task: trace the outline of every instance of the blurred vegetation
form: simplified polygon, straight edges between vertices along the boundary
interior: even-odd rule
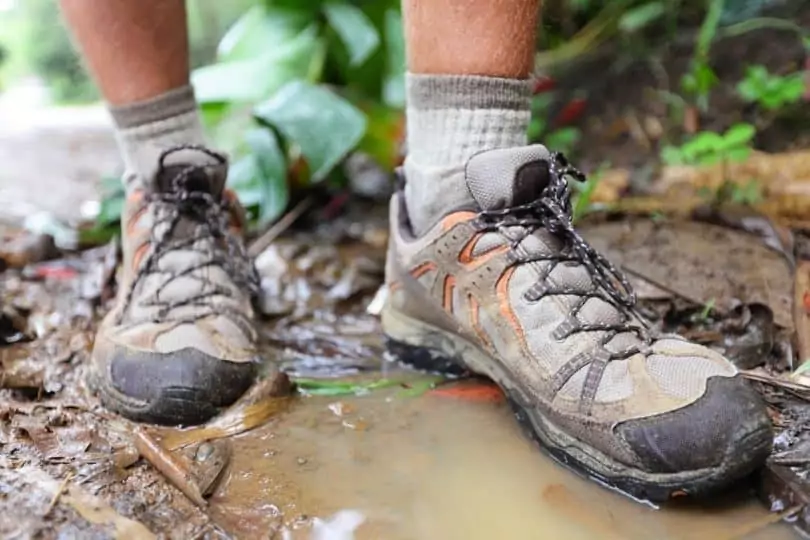
[[[17,0],[8,3],[8,9],[0,13],[0,89],[17,79],[31,75],[39,76],[46,82],[52,98],[57,103],[86,103],[95,101],[100,98],[82,65],[81,61],[71,42],[68,32],[62,23],[56,0]],[[226,2],[215,0],[187,0],[192,63],[195,67],[209,63],[213,60],[219,39],[227,29],[256,0],[230,0]]]
[[[340,184],[347,181],[341,165],[351,153],[361,153],[386,172],[401,161],[404,126],[404,47],[399,0],[188,0],[194,83],[206,126],[216,144],[233,157],[229,182],[250,209],[256,226],[263,227],[282,215],[295,191],[325,182]],[[654,65],[673,47],[688,48],[688,64],[674,85],[657,91],[670,108],[670,123],[687,124],[690,117],[706,114],[719,85],[730,89],[758,115],[771,119],[793,113],[802,101],[807,85],[802,66],[776,72],[776,66],[748,65],[739,81],[720,81],[711,53],[718,41],[766,28],[786,33],[810,50],[809,30],[799,26],[791,15],[800,9],[804,0],[546,0],[536,62],[544,78],[537,81],[529,137],[562,151],[575,153],[583,138],[576,121],[586,102],[567,78],[576,71],[585,81],[642,61]],[[86,101],[96,97],[59,21],[53,0],[18,0],[0,19],[0,46],[10,52],[0,71],[0,82],[31,71],[45,79],[58,102]],[[735,119],[716,132],[683,129],[678,137],[662,139],[661,159],[664,163],[702,164],[741,159],[749,154],[760,126]],[[115,223],[120,205],[113,195],[102,207],[101,223]],[[596,76],[587,59],[594,57],[601,72]]]

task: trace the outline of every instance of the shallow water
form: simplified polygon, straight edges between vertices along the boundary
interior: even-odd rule
[[[225,479],[211,500],[213,517],[224,529],[241,537],[266,537],[275,526],[287,531],[279,538],[380,539],[571,539],[727,539],[738,538],[780,540],[797,536],[748,494],[738,494],[737,499],[703,507],[656,510],[584,480],[541,453],[524,435],[504,403],[468,401],[430,394],[410,398],[388,390],[357,397],[304,397],[276,419],[261,428],[233,439],[234,457]],[[327,519],[342,510],[358,510],[366,519],[353,535],[312,535],[309,518]]]

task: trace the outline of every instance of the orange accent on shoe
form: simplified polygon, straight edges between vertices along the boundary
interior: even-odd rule
[[[473,219],[478,215],[474,212],[468,211],[459,211],[461,212],[456,212],[445,217],[441,220],[441,226],[443,231],[446,231],[459,224],[464,223]]]
[[[483,233],[478,233],[471,238],[461,251],[458,257],[458,261],[468,270],[472,270],[510,249],[508,245],[497,246],[477,256],[472,255],[477,243],[483,235]]]
[[[136,189],[129,193],[126,198],[127,202],[131,204],[139,204],[143,200],[144,196],[144,190],[140,189]]]
[[[508,285],[511,278],[516,268],[512,267],[506,270],[497,281],[496,288],[499,305],[501,314],[507,321],[513,329],[520,340],[522,347],[525,343],[523,329],[519,321],[510,304]]]
[[[428,261],[419,265],[410,271],[410,273],[414,279],[417,279],[429,272],[437,268],[435,263]]]
[[[128,219],[126,223],[125,232],[129,235],[133,235],[138,222],[148,209],[148,205],[143,205],[138,208],[135,211]]]
[[[388,288],[389,292],[393,292],[401,288],[402,287],[402,283],[398,281],[395,281],[388,284]]]
[[[455,288],[456,282],[455,277],[451,275],[447,275],[444,280],[443,287],[443,307],[448,313],[453,314],[453,293]]]
[[[150,246],[150,242],[144,242],[133,252],[132,267],[133,269],[137,269],[142,261],[143,258],[148,250]]]
[[[472,328],[485,347],[492,348],[491,340],[487,334],[480,325],[480,305],[476,298],[472,294],[468,294],[468,298],[470,315],[470,323]]]

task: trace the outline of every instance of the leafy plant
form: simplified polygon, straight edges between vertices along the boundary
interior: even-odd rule
[[[529,141],[533,143],[539,142],[545,145],[550,149],[564,153],[570,156],[573,152],[581,137],[581,132],[577,127],[567,126],[556,129],[550,129],[548,119],[548,109],[551,102],[551,93],[541,93],[532,98],[532,116],[527,133]]]
[[[593,195],[599,184],[605,171],[609,168],[610,164],[606,162],[601,164],[592,174],[590,174],[585,182],[577,182],[573,184],[574,192],[572,199],[572,222],[577,223],[586,215],[594,209],[592,203]]]
[[[737,92],[745,101],[756,103],[761,107],[767,110],[776,110],[797,103],[801,100],[806,88],[805,73],[799,72],[784,76],[771,74],[765,66],[759,65],[748,66],[744,79],[737,86]]]
[[[254,208],[261,225],[278,217],[288,203],[290,182],[302,185],[318,183],[335,176],[336,168],[351,151],[361,148],[386,165],[392,164],[396,139],[389,130],[392,112],[401,109],[404,95],[404,51],[397,1],[366,3],[361,7],[341,0],[312,0],[297,2],[277,0],[261,3],[248,10],[223,37],[219,45],[216,63],[196,70],[191,77],[207,123],[218,145],[234,157],[229,182],[249,206]]]
[[[681,90],[692,98],[699,109],[704,111],[708,110],[709,99],[711,91],[717,86],[719,80],[709,63],[709,54],[711,45],[715,38],[725,5],[725,0],[709,0],[708,8],[699,32],[696,42],[694,55],[689,70],[681,79]]]
[[[665,163],[671,165],[710,165],[725,162],[741,161],[746,159],[752,151],[751,143],[756,133],[754,126],[745,123],[741,123],[733,126],[723,134],[708,131],[700,132],[679,146],[667,146],[663,148],[661,156]]]

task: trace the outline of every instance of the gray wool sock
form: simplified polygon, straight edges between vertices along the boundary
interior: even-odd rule
[[[407,73],[407,155],[404,166],[406,180],[405,194],[410,220],[416,234],[421,235],[450,211],[472,201],[466,184],[464,170],[466,163],[473,155],[486,150],[522,146],[527,143],[527,130],[530,119],[530,84],[528,80],[508,79],[492,77],[452,75],[422,75]]]
[[[116,127],[116,136],[126,169],[124,179],[128,190],[138,187],[148,187],[156,170],[160,154],[168,148],[182,144],[205,145],[205,136],[192,87],[188,85],[170,91],[148,100],[109,109]]]

